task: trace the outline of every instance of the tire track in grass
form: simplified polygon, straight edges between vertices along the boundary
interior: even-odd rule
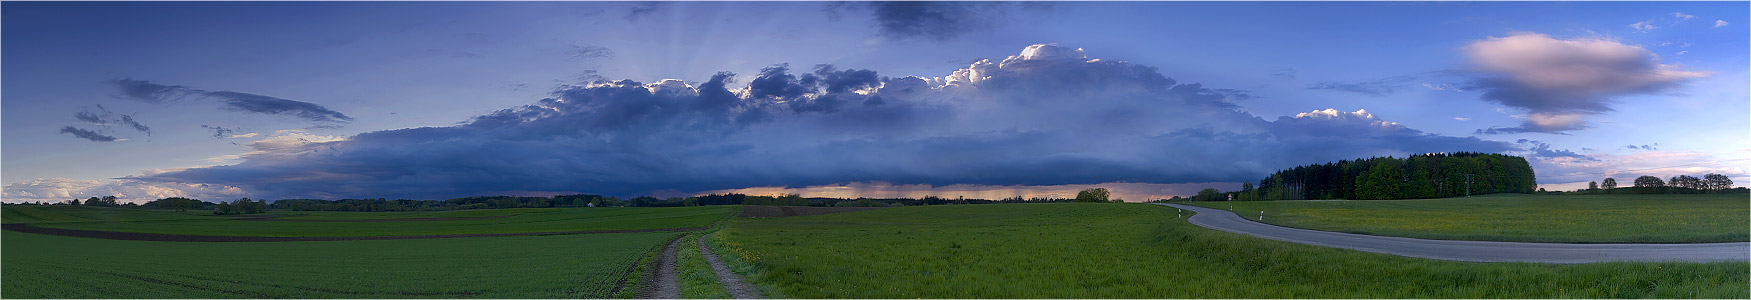
[[[748,283],[735,273],[724,263],[719,258],[709,247],[707,241],[711,234],[707,234],[698,238],[698,248],[704,258],[711,266],[713,270],[717,275],[719,281],[732,296],[737,299],[756,299],[763,298],[758,289]]]
[[[692,242],[699,238],[699,234],[689,234],[683,241],[678,251],[676,263],[681,297],[688,299],[729,299],[734,297],[722,285],[711,267],[704,259],[701,251],[690,247],[688,243]]]
[[[645,260],[656,259],[657,255],[652,252],[659,252],[664,245],[658,244],[647,250],[642,254],[640,258],[627,267],[626,271],[621,273],[621,277],[610,292],[608,296],[599,298],[645,298],[645,283],[649,281],[645,269]],[[636,281],[639,287],[639,291],[625,291],[627,280],[637,278]],[[625,297],[622,296],[623,291],[633,293]],[[581,298],[595,298],[593,297],[578,297]]]
[[[644,298],[657,299],[676,299],[680,297],[679,283],[676,265],[676,258],[677,248],[685,236],[678,236],[666,245],[657,260],[653,261],[654,268],[652,276],[646,278]]]

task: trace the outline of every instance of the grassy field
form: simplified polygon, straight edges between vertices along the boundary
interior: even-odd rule
[[[1496,194],[1476,197],[1414,200],[1315,200],[1236,202],[1195,202],[1191,204],[1211,208],[1228,209],[1230,205],[1243,216],[1254,219],[1260,211],[1265,211],[1264,223],[1300,228],[1377,235],[1438,239],[1543,242],[1622,243],[1674,243],[1741,242],[1751,240],[1751,205],[1746,195],[1553,195]]]
[[[683,238],[677,253],[677,270],[680,287],[680,297],[687,299],[728,299],[733,297],[719,282],[713,270],[701,254],[698,248],[698,242],[699,234],[690,234]]]
[[[501,233],[671,228],[706,226],[736,211],[737,207],[723,206],[661,208],[577,208],[555,209],[513,209],[430,212],[293,212],[272,211],[269,215],[287,215],[301,219],[352,219],[443,218],[496,216],[510,216],[502,218],[463,220],[393,222],[325,222],[249,221],[235,220],[231,217],[205,216],[184,212],[159,211],[109,208],[54,206],[48,207],[26,206],[6,206],[2,214],[8,223],[29,223],[39,227],[108,231],[231,236],[379,236]]]
[[[1751,265],[1740,263],[1604,263],[1569,265],[1518,263],[1474,263],[1428,260],[1272,241],[1201,228],[1174,217],[1172,207],[1136,204],[1007,204],[907,207],[831,215],[762,219],[738,219],[714,236],[726,256],[771,298],[1655,298],[1751,298],[1746,283],[1751,277]]]
[[[605,298],[628,267],[654,244],[669,240],[675,233],[645,233],[372,241],[248,243],[204,243],[123,241],[64,237],[8,232],[0,236],[0,248],[5,252],[0,297],[11,298]]]
[[[178,212],[166,210],[155,210],[97,207],[77,206],[47,206],[25,205],[9,205],[0,208],[0,222],[7,223],[27,223],[38,224],[61,223],[104,222],[129,221],[165,221],[188,220],[208,220],[215,219],[210,212]]]

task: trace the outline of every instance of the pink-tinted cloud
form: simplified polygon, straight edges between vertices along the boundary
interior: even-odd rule
[[[1707,76],[1705,72],[1683,70],[1680,66],[1660,63],[1659,56],[1639,46],[1601,38],[1556,39],[1540,33],[1519,33],[1506,37],[1494,37],[1474,42],[1463,48],[1475,69],[1491,75],[1473,82],[1473,88],[1485,90],[1484,99],[1525,110],[1531,114],[1520,126],[1482,130],[1477,133],[1564,132],[1588,128],[1585,117],[1611,111],[1611,106],[1619,96],[1656,93],[1673,90],[1686,81]]]

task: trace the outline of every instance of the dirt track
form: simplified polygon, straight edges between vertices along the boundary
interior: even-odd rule
[[[689,231],[708,229],[705,227],[664,228],[658,229],[576,231],[472,234],[429,235],[387,236],[327,237],[267,237],[245,236],[216,236],[100,231],[37,227],[27,224],[2,224],[0,229],[19,232],[64,236],[120,240],[187,242],[278,242],[313,241],[379,240],[425,239],[446,238],[525,236],[615,233],[662,232]]]
[[[666,245],[656,260],[652,262],[653,267],[650,272],[650,276],[646,276],[645,290],[641,298],[652,299],[680,299],[679,283],[677,263],[677,248],[685,237],[677,237]]]
[[[886,208],[888,207],[822,207],[800,206],[746,206],[738,216],[748,218],[790,217],[853,212]]]
[[[709,248],[708,241],[710,234],[698,238],[698,247],[702,255],[711,267],[718,278],[721,285],[736,299],[756,299],[763,298],[759,290],[736,274]]]

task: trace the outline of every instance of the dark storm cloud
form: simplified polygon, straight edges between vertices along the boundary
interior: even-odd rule
[[[1521,125],[1513,127],[1497,127],[1477,131],[1481,134],[1530,133],[1559,133],[1590,128],[1585,119],[1590,116],[1611,111],[1617,97],[1638,94],[1658,94],[1667,92],[1694,78],[1706,77],[1706,73],[1679,70],[1676,66],[1661,64],[1657,55],[1641,47],[1607,39],[1581,38],[1564,40],[1537,33],[1521,33],[1506,37],[1495,37],[1474,42],[1463,49],[1483,76],[1471,82],[1466,89],[1483,90],[1485,100],[1525,110],[1529,113]]]
[[[65,126],[60,129],[60,133],[71,134],[79,138],[97,142],[111,142],[116,140],[119,138],[102,134],[95,131],[73,127],[74,126]]]
[[[749,96],[756,98],[765,98],[769,97],[784,100],[796,98],[812,91],[818,80],[810,74],[805,74],[802,78],[789,74],[788,64],[766,67],[749,83]]]
[[[544,100],[479,116],[460,125],[369,132],[345,138],[284,135],[266,138],[238,164],[188,169],[129,178],[146,182],[197,183],[238,187],[264,198],[318,197],[322,198],[370,197],[433,198],[510,193],[519,191],[582,192],[630,195],[660,191],[690,192],[761,186],[804,186],[869,181],[940,186],[958,184],[1047,185],[1124,181],[1165,183],[1254,181],[1278,168],[1358,157],[1456,151],[1502,152],[1516,149],[1505,143],[1429,134],[1386,121],[1364,111],[1319,110],[1269,121],[1238,110],[1227,93],[1169,79],[1151,67],[1084,57],[1081,50],[1039,44],[1001,61],[982,60],[942,77],[883,77],[873,71],[820,66],[801,74],[782,64],[761,70],[744,88],[734,86],[736,74],[722,72],[695,86],[675,80],[647,83],[626,80],[561,87]]]
[[[838,15],[838,9],[842,7],[854,10],[866,10],[871,13],[878,31],[881,35],[890,39],[901,39],[918,38],[939,41],[944,41],[967,33],[987,30],[1006,21],[1010,14],[1025,11],[1046,9],[1051,7],[1051,3],[1035,2],[955,2],[933,1],[877,1],[875,2],[857,2],[853,5],[840,5],[830,6],[825,10],[831,19]]]
[[[119,79],[111,82],[123,92],[124,98],[154,104],[164,103],[192,98],[217,100],[221,104],[220,109],[251,113],[285,115],[318,122],[349,122],[354,119],[341,113],[313,103],[292,100],[256,94],[228,91],[213,91],[196,89],[178,85],[162,85],[143,80]]]

